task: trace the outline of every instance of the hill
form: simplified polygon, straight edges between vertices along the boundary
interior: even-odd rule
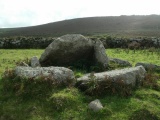
[[[160,15],[149,15],[145,16],[141,15],[137,16],[138,15],[133,15],[131,16],[118,16],[100,17],[96,17],[80,18],[55,22],[42,25],[26,27],[18,28],[10,28],[0,29],[0,35],[1,37],[10,36],[59,36],[65,34],[74,33],[78,33],[86,35],[99,34],[108,34],[126,36],[156,36],[160,37],[160,31],[159,33],[160,27]]]

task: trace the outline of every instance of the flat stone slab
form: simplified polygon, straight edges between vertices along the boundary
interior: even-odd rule
[[[139,62],[138,64],[137,62],[135,66],[142,66],[147,70],[160,70],[160,66],[153,64],[149,63],[145,63]]]
[[[136,66],[138,67],[124,68],[126,69],[114,70],[105,72],[97,73],[94,74],[94,79],[100,82],[103,81],[107,80],[105,79],[108,78],[113,81],[119,80],[123,80],[126,85],[133,85],[131,86],[135,87],[137,83],[141,83],[144,79],[146,71],[144,67],[142,66]],[[90,74],[86,74],[88,75],[85,75],[77,79],[77,82],[82,83],[79,85],[86,85],[87,82],[91,80]]]
[[[38,67],[34,68],[30,67],[19,66],[15,68],[15,75],[23,78],[33,78],[40,77],[45,76],[43,77],[48,77],[53,80],[55,80],[59,82],[64,82],[68,80],[72,80],[72,82],[74,82],[74,78],[75,79],[73,71],[67,68],[63,67]]]
[[[109,58],[109,61],[117,64],[121,66],[123,66],[128,67],[126,66],[132,67],[131,63],[127,62],[129,61],[119,59],[117,58]]]

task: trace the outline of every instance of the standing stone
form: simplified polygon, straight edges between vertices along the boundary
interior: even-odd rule
[[[102,109],[103,107],[101,103],[98,99],[95,100],[89,103],[88,107],[90,108],[88,109],[91,109],[96,112]]]
[[[104,68],[108,67],[108,58],[106,54],[106,51],[104,47],[102,42],[100,40],[96,40],[94,46],[95,58],[97,63],[98,63]]]
[[[51,43],[45,50],[43,54],[41,55],[40,60],[39,60],[42,66],[71,66],[75,64],[78,61],[84,60],[85,61],[90,65],[87,66],[91,66],[96,64],[97,63],[103,64],[101,65],[105,68],[108,64],[108,58],[107,58],[103,44],[98,40],[95,42],[79,34],[68,34],[58,38]]]
[[[31,67],[39,67],[40,65],[38,58],[35,56],[31,58]]]

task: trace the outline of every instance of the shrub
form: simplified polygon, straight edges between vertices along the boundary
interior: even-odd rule
[[[156,90],[160,90],[160,84],[158,83],[158,79],[160,79],[160,76],[159,76],[154,73],[152,73],[148,72],[145,76],[145,78],[142,84],[143,84],[144,87],[148,87]]]

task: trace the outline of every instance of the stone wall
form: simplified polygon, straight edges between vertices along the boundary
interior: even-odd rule
[[[90,37],[90,38],[95,40],[97,39],[101,40],[105,47],[106,48],[129,48],[131,46],[134,50],[134,46],[136,48],[147,48],[151,47],[160,48],[160,38],[151,37],[151,38],[132,38],[121,38],[111,37],[105,36],[107,37],[101,36],[103,37],[96,36],[98,37]],[[43,49],[47,47],[50,43],[54,41],[57,38],[51,37],[12,37],[8,38],[0,38],[0,49],[22,49],[35,48],[39,48]]]
[[[102,37],[98,38],[102,41],[106,49],[107,48],[128,48],[132,46],[136,48],[138,47],[139,48],[149,48],[151,47],[160,48],[160,38],[150,37],[152,38],[144,38],[146,37],[142,38],[114,38],[108,37],[110,38],[106,37],[107,38],[103,37],[101,38]]]
[[[39,48],[43,49],[47,47],[53,40],[54,42],[54,38],[44,37],[46,38],[42,37],[14,37],[12,38],[0,38],[0,48],[3,49],[18,49],[16,48],[21,49],[35,48]]]

